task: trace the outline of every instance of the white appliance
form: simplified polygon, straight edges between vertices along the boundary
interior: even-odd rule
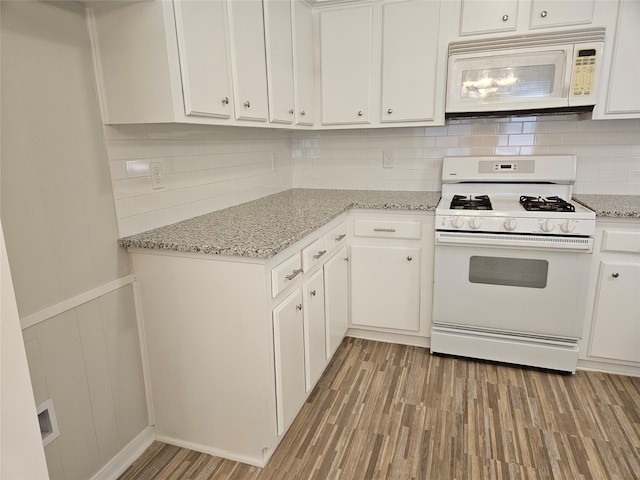
[[[480,113],[532,111],[540,113],[558,111],[591,111],[596,101],[605,33],[605,28],[590,28],[564,32],[547,33],[453,42],[449,46],[446,112],[450,116],[474,116]]]
[[[529,156],[524,157],[448,157],[444,159],[442,197],[436,209],[436,223],[433,320],[431,339],[432,352],[575,372],[578,355],[578,341],[582,334],[596,213],[570,200],[576,172],[575,156]]]

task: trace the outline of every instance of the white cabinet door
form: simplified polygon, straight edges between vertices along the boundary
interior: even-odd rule
[[[594,317],[594,324],[589,355],[593,356],[640,363],[640,264],[602,262],[600,271],[597,296]]]
[[[533,0],[531,5],[530,20],[530,28],[541,28],[563,26],[585,24],[591,23],[593,19],[595,0]]]
[[[609,77],[608,94],[606,101],[606,114],[611,114],[611,118],[640,118],[640,89],[637,82],[640,77],[640,56],[637,51],[640,44],[640,2],[633,0],[622,0],[620,4],[617,25],[613,54],[613,58]]]
[[[314,87],[315,83],[314,66],[313,23],[312,8],[304,2],[295,0],[292,2],[293,22],[294,74],[295,112],[296,123],[302,125],[314,125]]]
[[[227,34],[227,17],[226,6],[223,1],[212,1],[182,0],[174,2],[174,6],[185,111],[186,115],[230,118],[233,111],[230,71],[229,48]]]
[[[372,21],[373,11],[371,5],[352,8],[321,12],[320,21],[321,87],[322,123],[326,125],[340,124],[369,123],[371,116],[370,110],[372,47]]]
[[[326,347],[324,306],[325,298],[324,293],[323,272],[321,268],[307,280],[303,283],[304,327],[306,379],[306,391],[309,391],[313,387],[324,370],[327,363],[326,354]]]
[[[264,0],[265,36],[268,82],[269,104],[269,120],[274,123],[292,124],[294,120],[294,86],[292,30],[291,0]]]
[[[283,434],[295,418],[306,398],[305,375],[304,332],[302,305],[302,295],[299,289],[290,295],[273,310],[273,324],[276,388],[276,399],[278,435]]]
[[[480,34],[485,33],[515,31],[517,27],[518,4],[518,0],[463,0],[462,3],[460,30],[460,35]]]
[[[347,248],[343,247],[337,254],[324,265],[325,308],[326,330],[327,360],[331,358],[341,343],[344,337],[348,327],[349,306],[348,283],[348,255]]]
[[[243,0],[241,1],[229,1],[227,4],[230,20],[231,57],[235,96],[234,95],[236,119],[266,121],[268,116],[268,104],[264,30],[262,0]]]
[[[423,121],[434,119],[435,107],[439,12],[439,0],[413,0],[406,2],[384,4],[382,11],[383,16],[382,39],[382,86],[380,118],[382,122]]]
[[[420,298],[420,247],[402,247],[355,245],[351,247],[351,324],[355,326],[365,326],[417,332],[420,328],[419,308]]]

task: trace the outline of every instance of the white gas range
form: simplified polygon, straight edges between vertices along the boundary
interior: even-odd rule
[[[576,174],[576,162],[574,156],[528,156],[524,157],[449,157],[444,159],[442,197],[436,209],[436,240],[433,323],[431,341],[432,352],[450,354],[573,372],[576,366],[586,304],[587,281],[595,227],[595,213],[570,199]]]

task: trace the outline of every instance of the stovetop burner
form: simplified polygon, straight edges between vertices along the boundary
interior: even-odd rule
[[[539,211],[562,212],[575,212],[575,208],[572,204],[557,196],[543,197],[536,197],[521,195],[519,201],[525,210],[530,211]]]
[[[450,205],[450,209],[462,210],[492,210],[492,206],[488,195],[469,196],[459,195],[454,195]]]

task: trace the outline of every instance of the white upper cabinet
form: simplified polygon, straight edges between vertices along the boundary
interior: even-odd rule
[[[264,0],[265,35],[269,101],[269,120],[274,123],[282,123],[289,124],[293,123],[295,117],[294,100],[293,41],[292,34],[292,10],[291,0]]]
[[[267,121],[268,115],[267,77],[266,71],[264,25],[262,4],[261,0],[228,1],[232,68],[235,96],[235,113],[236,119],[248,120]]]
[[[461,35],[497,32],[502,32],[515,31],[517,26],[518,0],[463,0],[461,8],[461,14],[460,31]]]
[[[593,22],[596,0],[461,0],[460,21],[460,36],[509,32],[523,33],[530,29],[538,29],[585,25]]]
[[[593,21],[595,0],[533,0],[531,4],[530,21],[529,25],[532,29],[537,28],[541,28],[563,26],[589,24]]]
[[[302,1],[292,0],[294,69],[295,117],[296,123],[300,125],[314,125],[315,76],[314,70],[313,17],[311,7]]]
[[[229,118],[233,115],[233,98],[231,86],[226,4],[221,1],[182,0],[174,2],[177,36],[184,98],[185,114],[189,115]]]
[[[371,97],[372,29],[373,6],[360,6],[352,8],[320,12],[321,97],[322,113],[322,121],[324,125],[340,124],[369,123],[371,115],[370,101]]]
[[[606,45],[607,51],[610,55],[610,68],[604,70],[603,80],[607,80],[607,70],[608,72],[608,87],[601,92],[602,100],[597,106],[594,112],[594,118],[640,118],[640,89],[637,82],[640,77],[640,55],[638,51],[640,44],[640,3],[636,0],[621,0],[619,7],[615,36],[611,46]]]
[[[427,121],[435,118],[436,71],[438,48],[439,0],[414,0],[406,2],[385,4],[382,9],[382,47],[381,122]]]

